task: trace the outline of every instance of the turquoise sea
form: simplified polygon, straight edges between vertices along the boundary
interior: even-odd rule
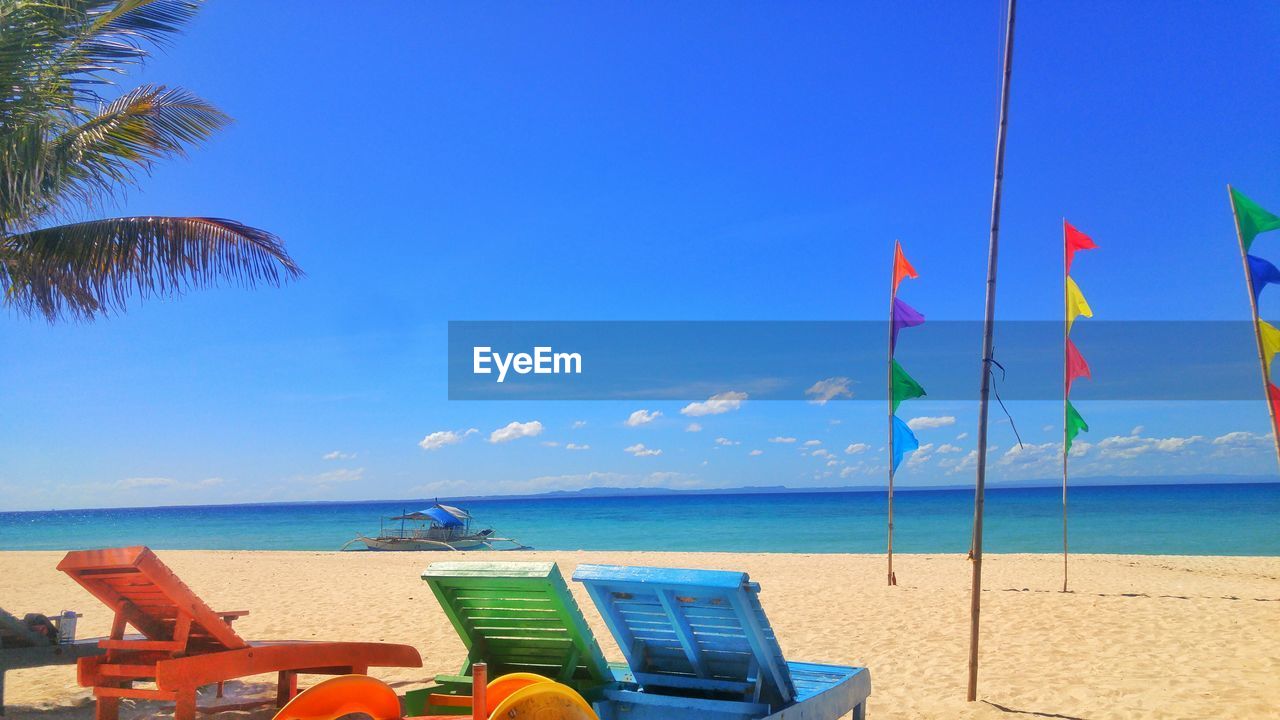
[[[886,502],[883,490],[811,493],[494,499],[463,502],[479,522],[537,549],[843,553],[876,553],[884,551]],[[430,500],[411,501],[235,505],[0,513],[0,550],[72,549],[142,544],[159,549],[233,549],[336,550],[358,532],[377,532],[380,517],[429,506]],[[1080,487],[1071,490],[1071,549],[1083,553],[1280,556],[1280,484],[1208,484]],[[970,490],[904,490],[895,494],[895,550],[908,553],[963,553],[968,549],[974,496]],[[988,552],[1052,553],[1061,551],[1060,490],[1053,488],[988,490],[985,543]]]

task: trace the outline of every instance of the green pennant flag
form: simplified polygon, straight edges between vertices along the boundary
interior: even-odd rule
[[[924,388],[913,378],[907,373],[897,361],[893,359],[892,364],[891,396],[893,412],[896,413],[899,406],[902,401],[921,397],[926,395]]]
[[[1267,211],[1232,187],[1230,192],[1245,250],[1249,250],[1254,239],[1260,233],[1272,230],[1280,229],[1280,217]]]
[[[1088,432],[1089,428],[1086,422],[1070,402],[1066,402],[1066,423],[1065,452],[1069,453],[1071,447],[1074,439],[1081,430]]]

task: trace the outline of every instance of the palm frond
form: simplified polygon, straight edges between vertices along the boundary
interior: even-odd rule
[[[32,124],[0,136],[0,218],[25,218],[29,227],[50,206],[64,196],[85,206],[135,181],[135,170],[149,171],[153,162],[169,157],[185,155],[188,147],[205,139],[230,122],[230,118],[215,107],[184,89],[145,85],[123,95],[85,122],[55,132],[41,131]],[[27,228],[0,221],[0,230],[16,231]]]
[[[0,287],[5,303],[26,315],[41,314],[51,322],[60,318],[89,319],[123,309],[132,297],[176,296],[191,288],[211,286],[224,279],[246,287],[261,284],[276,285],[303,274],[276,236],[231,220],[196,217],[127,217],[76,223],[11,235],[0,240]]]
[[[75,115],[81,104],[101,101],[98,89],[148,57],[147,45],[161,46],[198,12],[199,0],[5,0],[0,5],[0,86],[6,89],[0,104],[0,124],[11,125],[27,111],[44,112],[54,110]]]

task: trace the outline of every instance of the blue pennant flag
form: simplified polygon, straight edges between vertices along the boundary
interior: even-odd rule
[[[895,415],[892,420],[894,428],[892,454],[892,472],[895,473],[905,453],[916,450],[919,446],[918,440],[908,425]]]
[[[1280,282],[1280,269],[1265,259],[1252,255],[1247,255],[1247,261],[1249,269],[1251,285],[1256,304],[1263,288],[1268,284]]]

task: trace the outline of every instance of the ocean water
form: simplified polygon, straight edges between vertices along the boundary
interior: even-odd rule
[[[726,551],[735,552],[876,553],[884,551],[886,499],[883,491],[696,496],[598,497],[478,500],[464,503],[480,524],[537,549],[567,550]],[[142,544],[158,549],[229,549],[336,550],[359,532],[376,533],[380,517],[429,506],[430,501],[208,506],[0,513],[0,550],[60,550]],[[1280,484],[1210,484],[1073,488],[1071,492],[1071,549],[1080,553],[1280,556]],[[914,490],[895,493],[895,551],[907,553],[964,553],[969,548],[974,494],[967,490]],[[1052,488],[991,490],[987,492],[984,545],[987,552],[1053,553],[1061,551],[1060,490]]]

